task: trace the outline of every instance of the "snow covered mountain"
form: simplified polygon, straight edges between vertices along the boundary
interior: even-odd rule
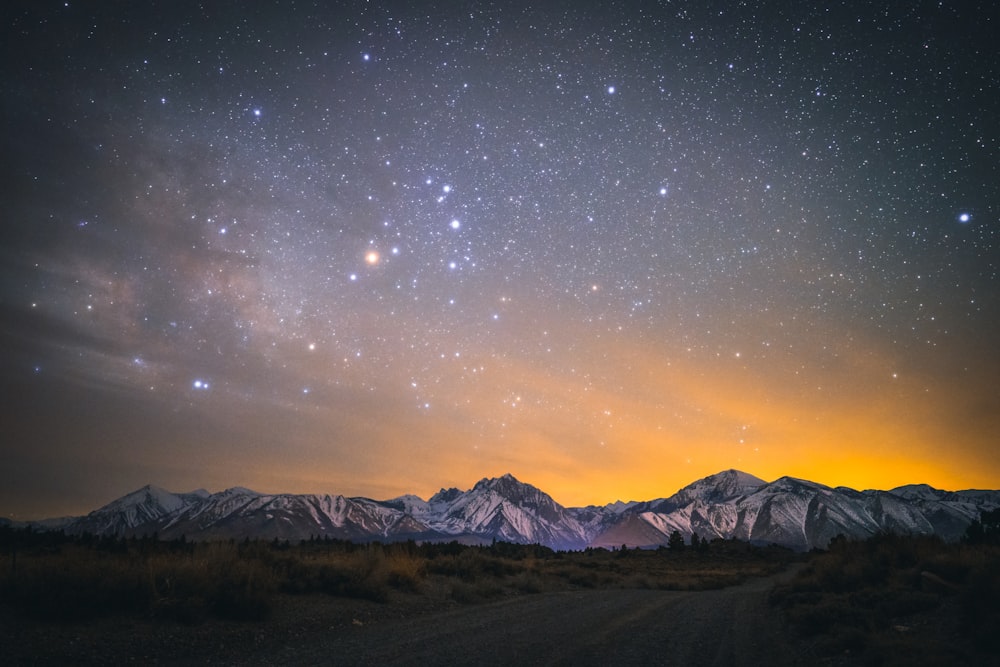
[[[668,498],[641,503],[640,511],[668,512],[695,502],[706,504],[717,504],[735,500],[750,494],[756,491],[768,483],[754,476],[737,470],[730,469],[693,482]]]
[[[176,495],[151,487],[145,487],[84,517],[67,528],[69,533],[91,532],[98,534],[132,535],[155,534],[166,540],[183,536],[198,539],[258,538],[298,540],[316,536],[362,541],[377,539],[401,539],[426,533],[426,527],[407,513],[368,499],[326,495],[262,494],[239,486],[214,494],[204,492]],[[143,498],[143,502],[133,502],[136,496]]]
[[[114,535],[129,534],[137,528],[152,523],[181,511],[192,505],[198,505],[210,497],[208,492],[202,489],[188,493],[176,494],[152,485],[147,485],[65,526],[66,532],[75,533],[87,532],[97,535]]]
[[[844,487],[832,488],[813,482],[787,477],[768,483],[740,471],[730,470],[697,481],[670,497],[635,505],[626,520],[612,524],[605,533],[595,536],[592,541],[596,545],[652,546],[666,543],[670,533],[677,529],[688,541],[694,532],[703,538],[734,538],[764,544],[773,543],[799,550],[826,547],[832,538],[840,534],[861,540],[880,532],[911,534],[936,534],[947,540],[958,539],[980,512],[1000,506],[1000,491],[976,491],[942,492],[928,486],[904,487],[889,492],[872,490],[860,492]],[[630,521],[631,530],[623,531]],[[633,516],[647,525],[640,525]]]
[[[511,474],[497,478],[480,480],[471,491],[456,493],[452,490],[443,490],[431,498],[428,504],[431,511],[424,515],[427,526],[433,530],[446,535],[470,535],[506,541],[544,544],[556,549],[567,550],[583,548],[588,544],[588,536],[584,528],[569,512],[550,497],[533,486],[519,482]]]
[[[338,495],[288,494],[263,494],[237,487],[213,494],[200,490],[180,495],[149,485],[67,524],[66,532],[105,535],[157,535],[166,540],[183,536],[192,539],[257,538],[298,540],[316,536],[363,541],[417,539],[480,542],[495,540],[542,544],[562,551],[592,546],[654,547],[665,544],[675,529],[688,540],[694,532],[703,538],[736,538],[758,543],[776,543],[800,550],[825,547],[836,534],[862,539],[881,531],[939,535],[945,539],[957,539],[981,511],[1000,507],[1000,491],[941,491],[925,485],[910,485],[887,491],[834,488],[786,476],[770,483],[743,472],[727,470],[694,482],[668,497],[654,500],[565,509],[541,490],[507,475],[478,481],[471,490],[443,489],[426,501],[412,494],[382,501]]]

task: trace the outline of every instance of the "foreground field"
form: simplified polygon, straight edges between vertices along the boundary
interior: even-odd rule
[[[498,542],[488,546],[430,543],[357,544],[333,540],[306,541],[298,545],[261,541],[192,543],[181,540],[69,538],[55,534],[6,533],[7,564],[0,575],[0,601],[42,621],[72,622],[102,616],[127,614],[195,625],[210,618],[255,621],[268,619],[281,596],[320,593],[337,597],[388,602],[394,593],[423,594],[431,590],[460,603],[480,602],[505,596],[584,588],[641,588],[667,590],[699,590],[733,585],[749,577],[765,575],[780,569],[793,556],[787,550],[754,548],[744,543],[717,541],[698,549],[682,548],[655,551],[590,549],[579,552],[556,552],[545,547]]]
[[[998,614],[996,547],[945,545],[935,540],[881,537],[862,543],[837,542],[828,553],[796,556],[782,549],[763,549],[736,542],[715,542],[698,549],[556,552],[540,547],[500,543],[483,547],[443,544],[356,545],[342,542],[196,544],[147,540],[72,540],[49,536],[7,533],[0,585],[0,638],[6,664],[535,664],[683,664],[687,665],[798,664],[999,664],[992,628]]]
[[[777,578],[773,575],[727,589],[692,592],[638,590],[572,591],[517,598],[419,617],[386,621],[356,628],[342,636],[324,636],[305,644],[288,646],[253,657],[252,664],[317,664],[335,657],[349,664],[454,665],[702,665],[792,665],[798,662],[794,647],[783,641],[783,626],[777,614],[769,613],[767,594]]]
[[[739,586],[707,591],[661,591],[645,589],[580,589],[528,595],[505,595],[488,602],[464,604],[428,593],[423,596],[397,596],[385,603],[311,595],[282,598],[267,622],[251,623],[210,619],[196,626],[182,626],[126,617],[70,624],[3,623],[12,636],[1,638],[6,646],[16,646],[8,664],[102,664],[365,665],[726,665],[796,665],[795,647],[784,642],[780,617],[769,610],[766,596],[775,579],[759,578]]]

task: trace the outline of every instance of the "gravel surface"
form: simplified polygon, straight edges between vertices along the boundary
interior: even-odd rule
[[[254,657],[251,664],[434,665],[598,665],[790,665],[800,662],[786,643],[778,611],[768,605],[766,596],[777,579],[790,574],[784,574],[717,591],[689,592],[634,590],[578,591],[535,595],[431,614],[354,626],[353,632],[322,635]]]

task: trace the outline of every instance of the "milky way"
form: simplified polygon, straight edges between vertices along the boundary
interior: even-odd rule
[[[179,491],[241,484],[267,491],[320,491],[386,497],[512,472],[569,504],[664,496],[697,477],[735,466],[768,479],[787,474],[861,488],[923,481],[946,487],[1000,485],[997,329],[999,320],[1000,65],[990,4],[699,3],[561,5],[358,3],[3,3],[2,342],[4,444],[0,450],[0,511],[10,515],[81,512],[150,481]]]

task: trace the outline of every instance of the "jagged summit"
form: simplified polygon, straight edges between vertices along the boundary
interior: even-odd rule
[[[433,504],[436,503],[446,503],[451,501],[463,493],[460,489],[453,487],[447,489],[443,488],[431,498],[428,502]]]
[[[508,473],[500,477],[492,478],[484,478],[475,484],[472,491],[479,491],[490,490],[510,498],[516,498],[543,493],[533,486],[519,481],[512,474]]]
[[[697,480],[664,499],[566,509],[543,491],[508,474],[479,480],[471,489],[443,488],[427,501],[410,494],[383,501],[337,495],[263,494],[238,486],[211,495],[202,489],[180,495],[153,485],[144,486],[83,517],[61,524],[68,533],[88,532],[99,535],[156,535],[168,539],[184,535],[190,539],[273,538],[296,540],[324,536],[357,541],[414,539],[482,542],[492,540],[542,544],[557,549],[579,549],[590,545],[654,547],[666,543],[674,530],[688,539],[694,532],[703,538],[735,538],[761,543],[775,543],[802,550],[826,546],[838,533],[861,539],[881,531],[938,535],[945,539],[957,539],[981,511],[1000,508],[1000,491],[940,491],[922,483],[886,491],[834,488],[789,476],[769,482],[732,468]]]
[[[493,488],[516,488],[525,485],[511,474],[507,473],[499,477],[487,478],[483,478],[474,485],[473,489],[488,487]]]
[[[439,520],[429,520],[428,525],[449,534],[471,533],[505,540],[555,545],[562,550],[586,546],[586,533],[571,514],[549,496],[532,485],[521,482],[509,473],[497,478],[483,478],[470,491],[458,494],[449,501],[443,517]]]

